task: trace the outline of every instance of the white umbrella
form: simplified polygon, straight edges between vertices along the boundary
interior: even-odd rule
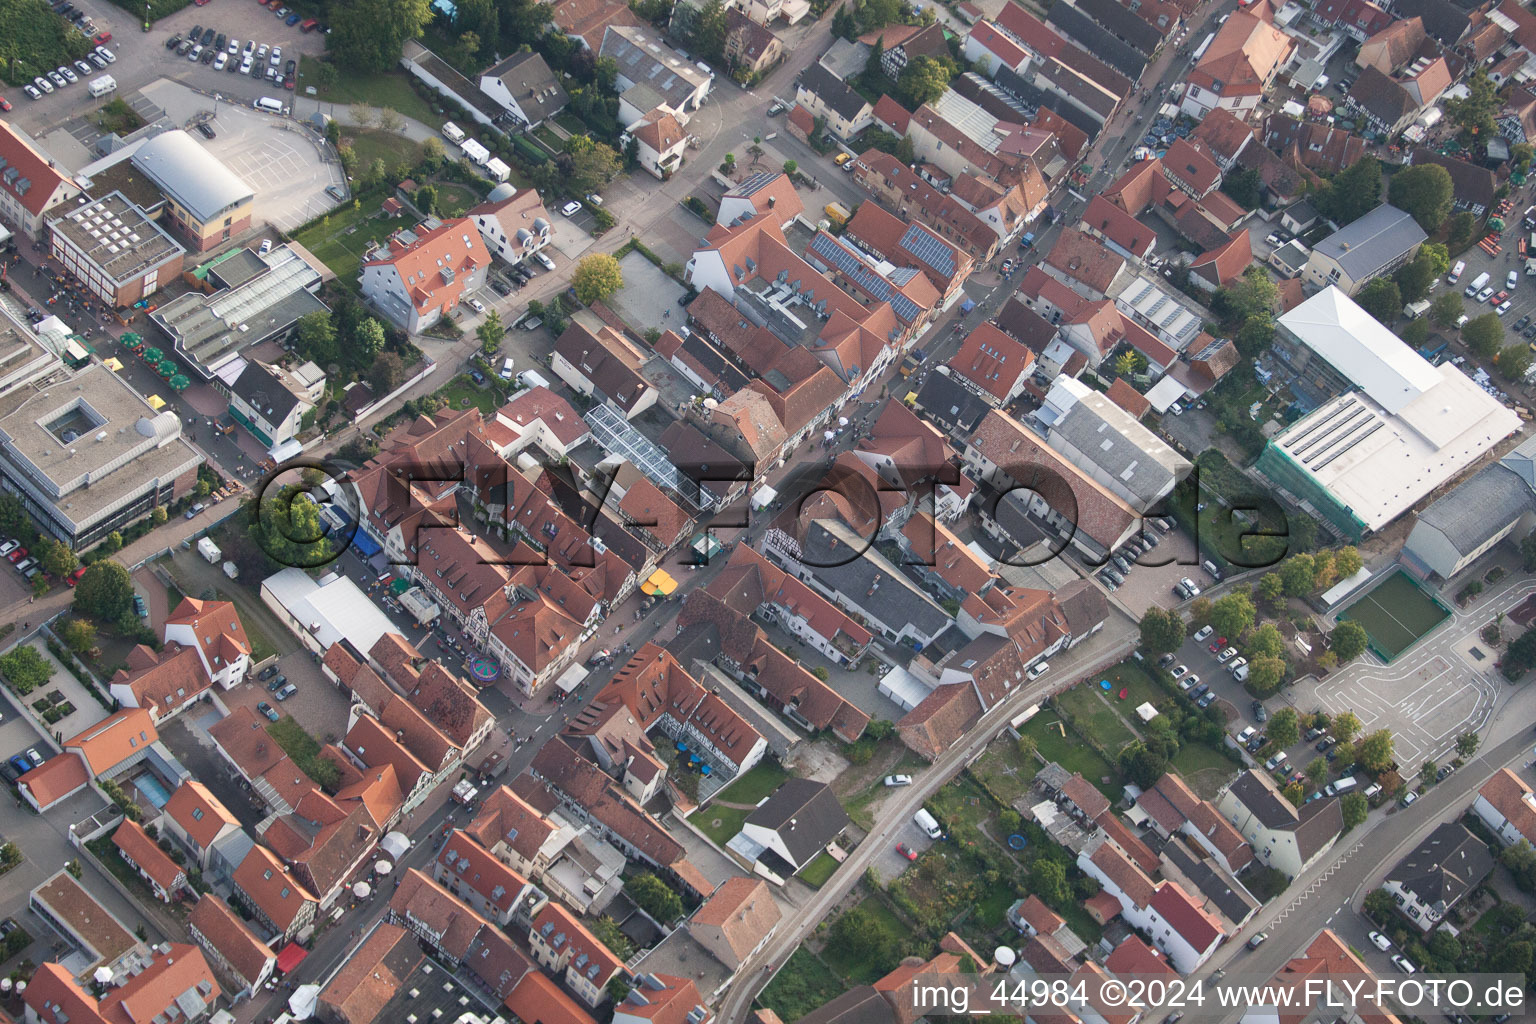
[[[375,865],[374,871],[381,876],[388,875],[392,869],[391,863],[386,860],[380,860]]]
[[[830,431],[824,431],[824,439],[829,441],[833,439],[835,436],[834,432]]]
[[[359,881],[352,888],[354,896],[361,899],[369,896],[372,891],[371,887],[367,882]]]
[[[9,977],[6,978],[0,979],[0,992],[9,993],[15,985]]]
[[[96,983],[102,985],[108,984],[112,980],[113,974],[112,970],[104,966],[97,968],[93,974],[93,978]]]
[[[848,418],[844,417],[839,417],[839,427],[846,427],[849,423]]]

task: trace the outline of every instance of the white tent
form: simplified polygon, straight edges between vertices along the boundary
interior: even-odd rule
[[[298,987],[288,1001],[289,1012],[296,1020],[306,1020],[312,1016],[316,1008],[321,986],[313,984],[306,984]]]
[[[383,852],[391,858],[398,860],[410,849],[410,839],[404,834],[398,831],[391,831],[383,837],[379,845]]]

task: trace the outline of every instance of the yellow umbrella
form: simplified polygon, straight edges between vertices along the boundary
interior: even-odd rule
[[[165,407],[166,402],[157,395],[152,395],[147,398],[148,405],[149,403],[154,410],[158,411]]]
[[[642,587],[643,592],[649,595],[655,595],[668,596],[677,589],[677,581],[664,570],[658,569],[645,581]]]
[[[106,360],[104,365],[113,372],[120,372],[123,368],[123,364],[115,357],[111,357]]]

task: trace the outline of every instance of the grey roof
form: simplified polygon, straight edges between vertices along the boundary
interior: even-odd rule
[[[1075,0],[1075,6],[1117,37],[1130,45],[1145,56],[1154,54],[1163,41],[1163,35],[1154,26],[1131,9],[1113,0]]]
[[[1223,873],[1215,869],[1206,858],[1197,856],[1186,844],[1181,836],[1176,836],[1161,847],[1159,853],[1171,862],[1228,921],[1240,926],[1262,905],[1238,883],[1236,888],[1229,884]]]
[[[964,437],[973,432],[991,406],[972,390],[960,384],[952,374],[931,372],[917,395],[916,408],[922,411],[927,419],[951,434]]]
[[[1383,204],[1335,232],[1317,245],[1316,251],[1337,261],[1353,281],[1360,282],[1422,243],[1428,237],[1410,214],[1388,204]]]
[[[864,97],[825,67],[819,64],[813,64],[806,68],[797,79],[797,86],[803,88],[817,96],[831,109],[845,120],[856,120],[870,104]]]
[[[1320,216],[1314,206],[1307,200],[1303,199],[1293,204],[1284,211],[1285,214],[1300,224],[1304,228],[1313,224]]]
[[[259,363],[252,361],[247,364],[233,385],[233,392],[261,414],[270,423],[281,423],[300,402],[299,398],[282,385],[278,378]]]
[[[499,80],[532,123],[537,123],[558,112],[568,104],[569,98],[558,78],[539,54],[531,51],[524,51],[513,54],[484,72],[481,80],[487,77]]]
[[[1476,552],[1493,537],[1506,529],[1525,512],[1536,511],[1536,492],[1520,475],[1502,462],[1485,468],[1429,506],[1418,517],[1420,523],[1435,529],[1463,556]]]
[[[183,130],[173,130],[157,136],[140,146],[131,158],[134,165],[151,178],[163,192],[200,221],[207,222],[229,209],[254,198],[253,190]]]
[[[855,548],[836,538],[821,520],[808,526],[802,546],[803,564],[822,585],[843,595],[850,604],[865,602],[860,609],[867,615],[877,614],[878,618],[898,630],[909,623],[925,636],[936,636],[951,622],[951,616],[874,550]],[[878,613],[872,606],[871,596],[878,590]],[[838,522],[841,532],[852,533],[852,529]]]
[[[1387,878],[1426,904],[1451,907],[1492,872],[1494,861],[1487,845],[1458,822],[1448,822],[1438,827],[1413,851],[1398,862]]]
[[[1472,25],[1467,8],[1476,4],[1459,5],[1448,0],[1396,0],[1395,11],[1401,19],[1421,18],[1427,34],[1446,46],[1453,46],[1464,37]]]
[[[1073,403],[1065,415],[1050,428],[1051,442],[1055,447],[1058,436],[1074,447],[1104,474],[1116,480],[1133,495],[1137,504],[1144,508],[1167,492],[1190,465],[1183,457],[1117,405],[1097,391]]]
[[[890,1004],[871,985],[862,985],[847,991],[800,1018],[794,1024],[894,1024],[897,1018]]]
[[[827,68],[840,78],[845,79],[861,73],[866,65],[872,48],[869,44],[837,38],[819,60],[820,64]]]
[[[1292,239],[1273,251],[1271,255],[1272,262],[1277,263],[1284,268],[1287,276],[1294,277],[1306,266],[1310,253],[1298,239]]]
[[[1070,3],[1055,3],[1050,7],[1046,19],[1051,27],[1078,43],[1112,67],[1134,81],[1139,79],[1147,65],[1147,56],[1124,42]]]
[[[746,822],[777,832],[794,859],[796,866],[802,865],[836,838],[851,822],[827,784],[800,778],[791,778],[785,782],[747,817]]]
[[[1339,798],[1326,797],[1305,805],[1300,811],[1300,820],[1294,829],[1298,850],[1303,860],[1309,860],[1315,853],[1324,848],[1340,834],[1343,828],[1341,804]]]
[[[1229,786],[1231,793],[1268,829],[1295,833],[1298,851],[1304,862],[1335,839],[1342,830],[1342,814],[1339,798],[1324,798],[1305,804],[1299,810],[1285,798],[1269,775],[1257,769],[1250,769],[1240,774]]]
[[[163,265],[184,256],[185,249],[118,190],[90,203],[73,208],[66,214],[51,221],[54,232],[69,240],[115,285],[141,279]]]
[[[601,57],[611,58],[617,63],[619,76],[637,85],[644,84],[655,90],[670,106],[679,107],[708,78],[704,73],[640,29],[609,26],[604,33],[599,53]]]
[[[1026,305],[1014,294],[1000,309],[995,319],[996,326],[1023,344],[1038,356],[1056,337],[1058,330],[1056,326]]]
[[[1373,66],[1367,66],[1346,95],[1350,104],[1357,106],[1389,127],[1393,126],[1418,109],[1417,103],[1402,85]]]
[[[1087,636],[1093,628],[1106,621],[1109,613],[1108,601],[1104,592],[1085,579],[1076,579],[1055,591],[1055,595],[1074,637],[1079,638]]]

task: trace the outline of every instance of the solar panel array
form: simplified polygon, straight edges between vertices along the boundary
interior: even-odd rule
[[[733,188],[726,194],[737,197],[750,197],[773,181],[779,176],[779,172],[762,171],[753,174],[746,178]]]
[[[921,314],[920,308],[908,297],[892,288],[889,282],[867,265],[852,252],[827,235],[818,233],[813,239],[810,247],[813,252],[827,260],[840,272],[877,300],[887,301],[902,320],[909,323],[915,321]]]
[[[956,271],[956,267],[952,248],[920,225],[913,224],[908,227],[899,244],[901,248],[926,265],[945,277],[953,276]]]
[[[591,407],[585,417],[599,446],[635,465],[655,484],[680,496],[697,510],[704,510],[695,499],[699,489],[689,481],[685,487],[679,473],[664,451],[635,429],[620,412],[607,403]]]

